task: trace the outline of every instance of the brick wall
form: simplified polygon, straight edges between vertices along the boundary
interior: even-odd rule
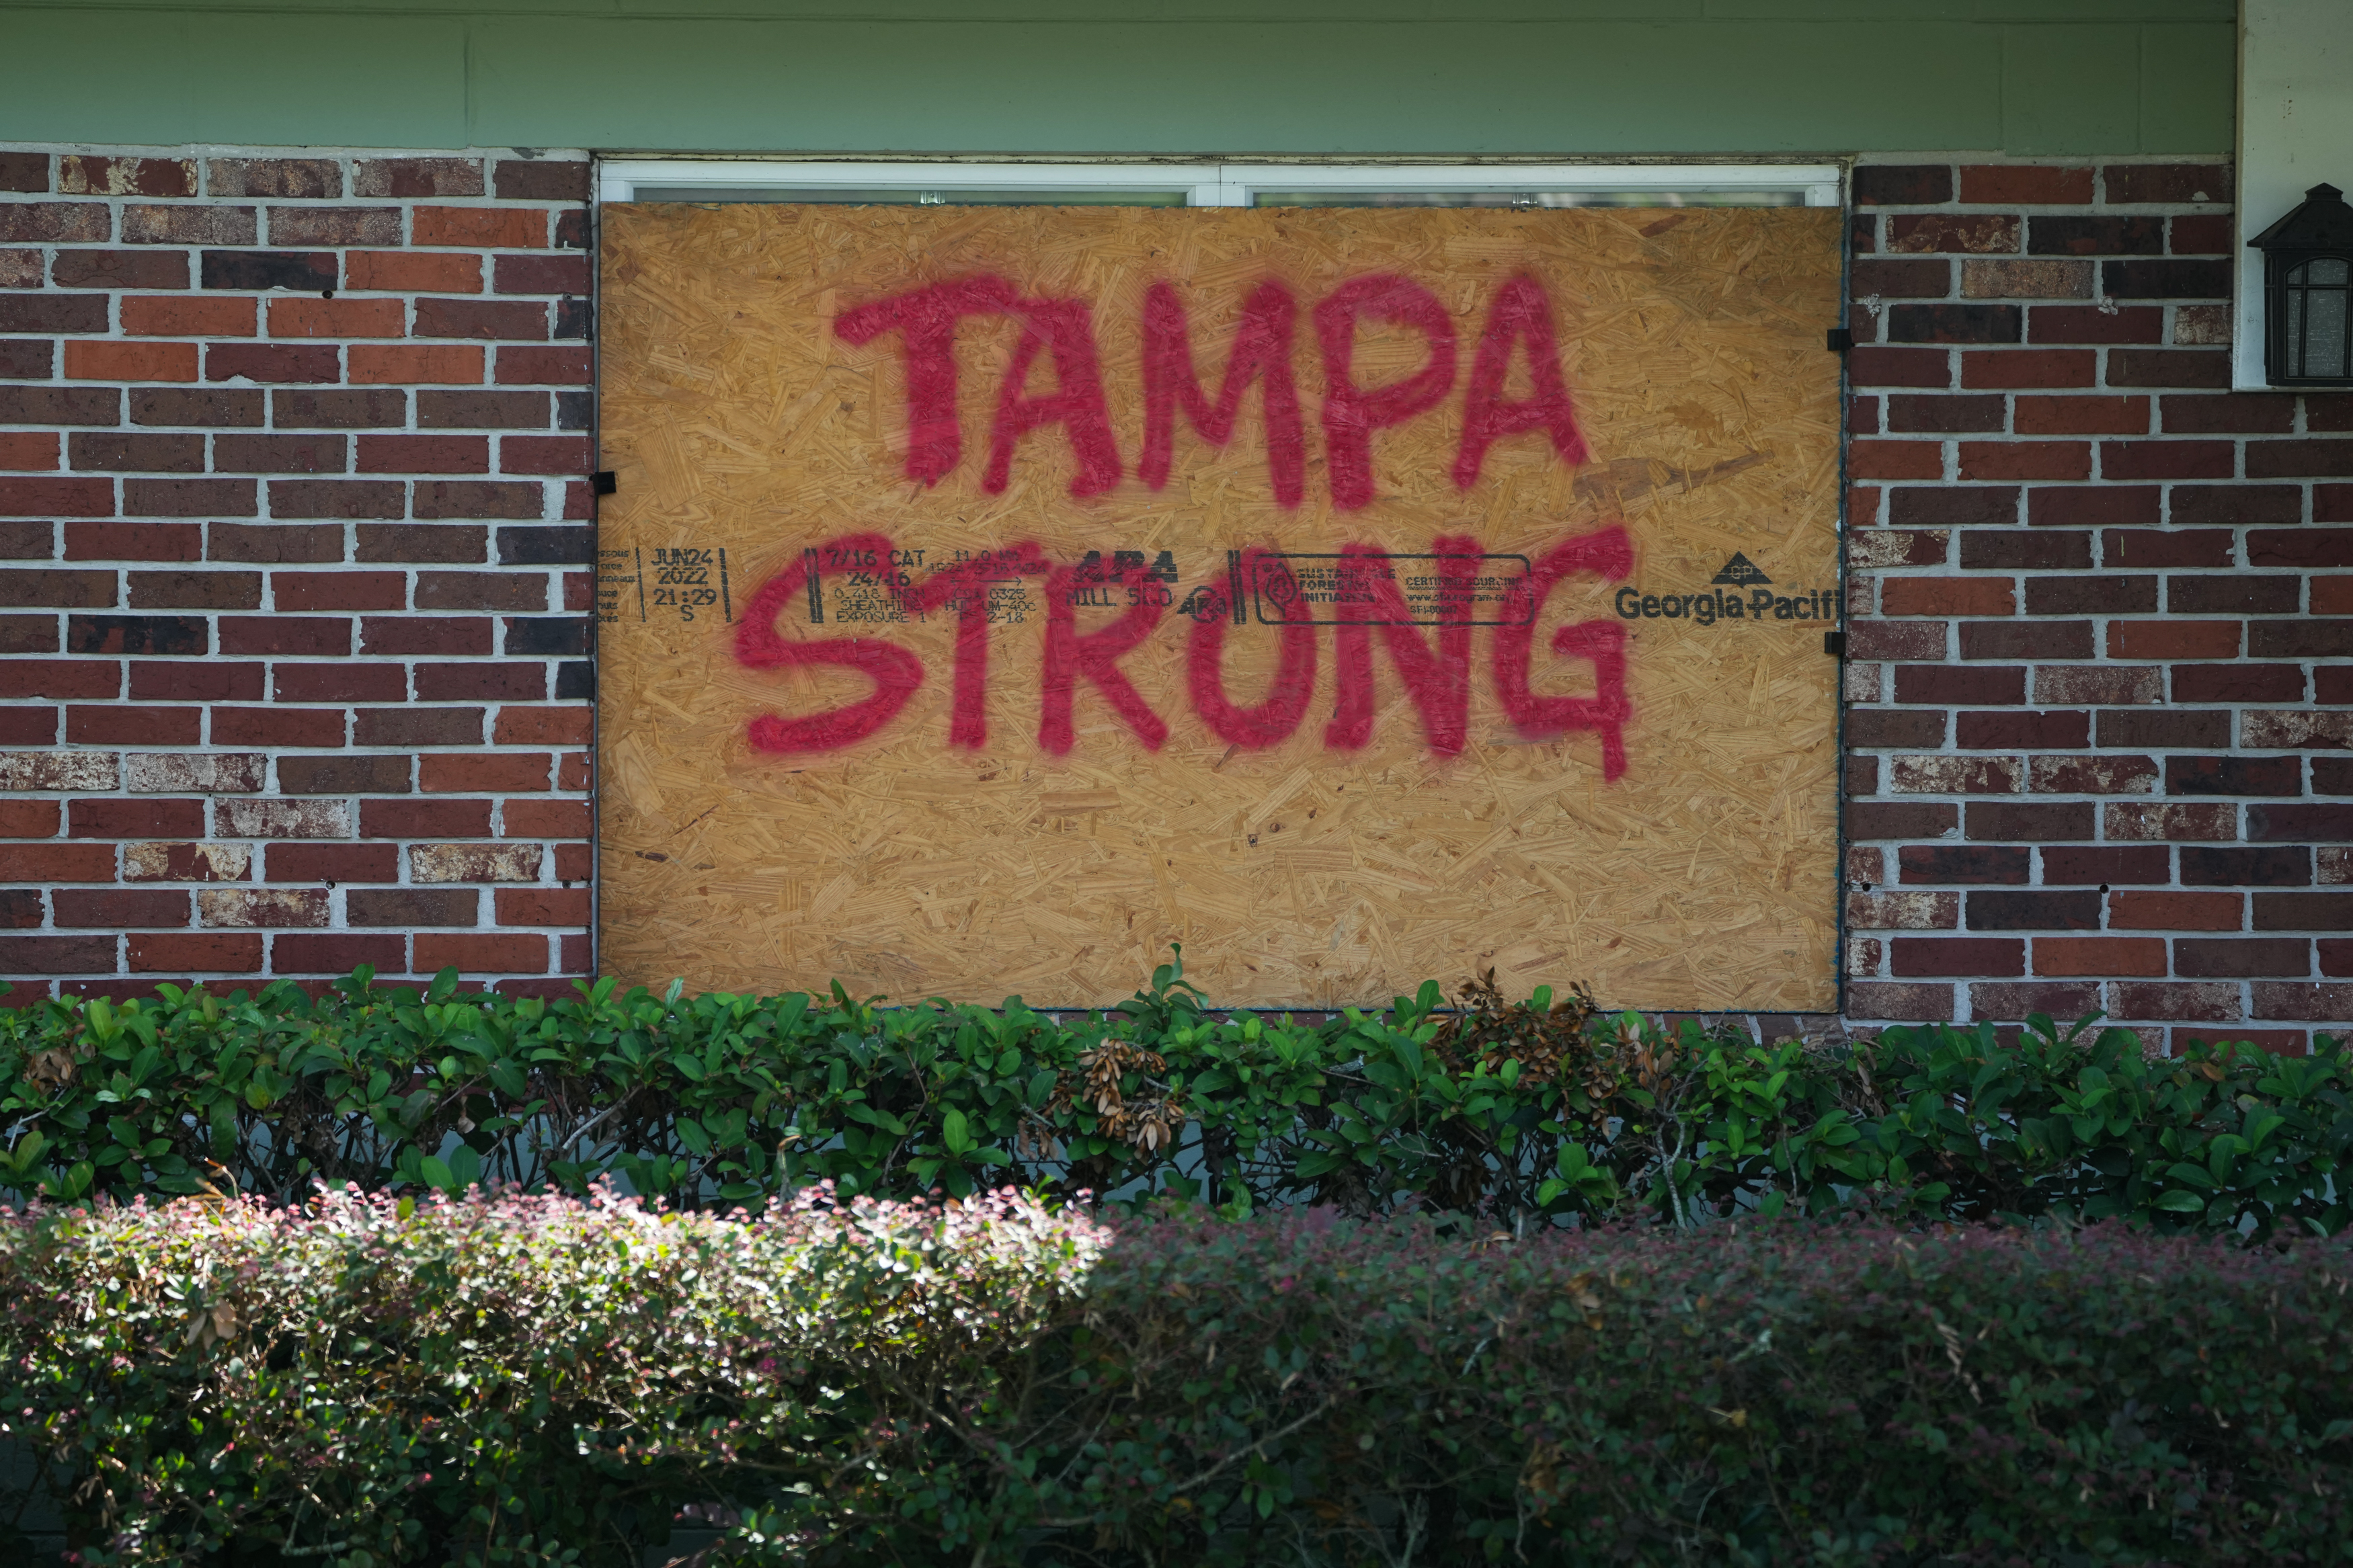
[[[132,994],[160,980],[459,969],[510,988],[554,987],[590,966],[589,624],[588,165],[581,154],[0,150],[0,973],[16,981],[16,1003],[50,992]]]
[[[555,988],[590,965],[586,163],[576,154],[73,153],[0,150],[0,967],[24,995],[217,976],[461,970],[503,985]],[[1855,175],[1848,806],[1849,1023],[2106,1011],[2149,1032],[2250,1034],[2286,1048],[2353,1016],[2353,397],[2228,394],[2230,171],[2221,164],[1986,163],[1863,163]]]
[[[1990,164],[1957,160],[1858,168],[1853,227],[1848,754],[1849,1017],[1853,1022],[2107,1013],[2158,1043],[2228,1032],[2292,1050],[2353,1013],[2353,396],[2229,393],[2232,171],[2211,163]]]

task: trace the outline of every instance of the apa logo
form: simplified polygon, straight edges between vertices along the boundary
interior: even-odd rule
[[[1711,579],[1709,590],[1693,594],[1648,595],[1630,585],[1618,590],[1613,605],[1623,620],[1689,618],[1703,627],[1725,620],[1820,621],[1838,618],[1836,590],[1810,589],[1777,594],[1770,575],[1736,551]],[[1738,589],[1748,589],[1745,600]]]

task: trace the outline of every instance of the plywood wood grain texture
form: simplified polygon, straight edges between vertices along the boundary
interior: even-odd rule
[[[630,980],[745,991],[847,985],[858,993],[1074,1006],[1120,999],[1180,940],[1191,975],[1220,1005],[1363,1004],[1491,964],[1510,991],[1588,979],[1611,1005],[1813,1011],[1834,1005],[1838,675],[1819,619],[1640,617],[1641,595],[1837,596],[1839,365],[1823,335],[1838,321],[1840,216],[1831,210],[1229,210],[617,205],[602,217],[601,438],[619,487],[600,511],[600,863],[604,964]],[[1595,733],[1530,741],[1507,720],[1490,673],[1491,626],[1473,631],[1468,742],[1458,756],[1436,755],[1378,634],[1374,739],[1357,752],[1327,748],[1336,665],[1327,631],[1305,722],[1273,748],[1244,751],[1213,735],[1187,698],[1187,616],[1173,610],[1119,666],[1169,730],[1156,752],[1083,680],[1067,756],[1039,744],[1043,579],[1004,585],[1025,617],[994,627],[983,747],[949,743],[955,616],[843,626],[888,599],[828,576],[817,625],[800,600],[776,619],[782,638],[873,634],[922,658],[926,679],[886,729],[846,749],[778,755],[749,743],[754,719],[821,712],[874,689],[854,670],[740,665],[733,623],[756,588],[831,538],[875,531],[923,556],[913,584],[944,562],[1030,540],[1054,563],[1168,552],[1176,598],[1229,582],[1229,552],[1331,552],[1356,542],[1406,555],[1465,533],[1493,555],[1531,555],[1622,519],[1634,552],[1630,577],[1573,576],[1550,594],[1536,627],[1533,685],[1561,696],[1594,690],[1592,663],[1549,654],[1553,627],[1599,617],[1627,631],[1626,771],[1606,781]],[[1124,477],[1105,493],[1074,499],[1072,443],[1053,425],[1021,438],[1002,494],[981,487],[999,386],[1022,330],[1009,316],[971,315],[956,330],[962,458],[934,486],[906,479],[908,387],[896,334],[851,347],[831,330],[838,312],[927,284],[988,272],[1029,296],[1088,301]],[[1276,504],[1256,387],[1222,449],[1178,421],[1172,479],[1155,492],[1134,477],[1144,423],[1140,325],[1145,289],[1166,280],[1187,302],[1196,372],[1213,398],[1245,297],[1273,278],[1301,302],[1293,355],[1308,435],[1304,504]],[[1334,507],[1318,417],[1325,375],[1309,311],[1340,284],[1370,273],[1398,273],[1431,289],[1452,319],[1461,366],[1444,404],[1373,437],[1376,499],[1353,512]],[[1498,440],[1469,491],[1452,479],[1472,353],[1499,289],[1519,275],[1542,283],[1591,460],[1571,468],[1539,431]],[[1266,689],[1282,632],[1253,616],[1225,635],[1225,689],[1241,704]],[[1419,332],[1368,326],[1356,336],[1355,380],[1367,386],[1413,374],[1428,352]],[[1773,586],[1710,586],[1737,553]],[[1042,355],[1029,389],[1054,387]]]

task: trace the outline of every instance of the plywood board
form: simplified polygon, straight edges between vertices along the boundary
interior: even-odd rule
[[[603,215],[602,461],[618,479],[599,516],[600,865],[604,963],[629,979],[739,990],[808,987],[1066,1006],[1121,999],[1181,940],[1189,974],[1223,1005],[1331,1006],[1491,966],[1510,991],[1588,979],[1611,1005],[1810,1010],[1832,1005],[1837,877],[1835,737],[1839,364],[1823,342],[1838,313],[1840,215],[1828,210],[1230,210],[617,205]],[[1296,388],[1298,439],[1264,376],[1248,386],[1222,445],[1205,436],[1244,319]],[[1176,310],[1201,395],[1147,396],[1147,339],[1168,389]],[[1164,482],[1145,460],[1155,403],[1170,410]]]

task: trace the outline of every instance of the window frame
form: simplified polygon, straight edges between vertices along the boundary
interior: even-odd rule
[[[1842,206],[1846,183],[1845,164],[1706,162],[1571,163],[1500,160],[1475,163],[1436,163],[1391,161],[1112,162],[974,161],[956,159],[652,158],[615,155],[598,160],[598,196],[605,203],[634,203],[638,186],[734,189],[750,187],[857,189],[902,185],[910,190],[970,187],[1085,191],[1145,190],[1185,193],[1187,207],[1250,207],[1256,192],[1271,189],[1335,194],[1409,190],[1440,194],[1474,194],[1545,189],[1603,192],[1664,189],[1715,193],[1801,189],[1806,207]]]

